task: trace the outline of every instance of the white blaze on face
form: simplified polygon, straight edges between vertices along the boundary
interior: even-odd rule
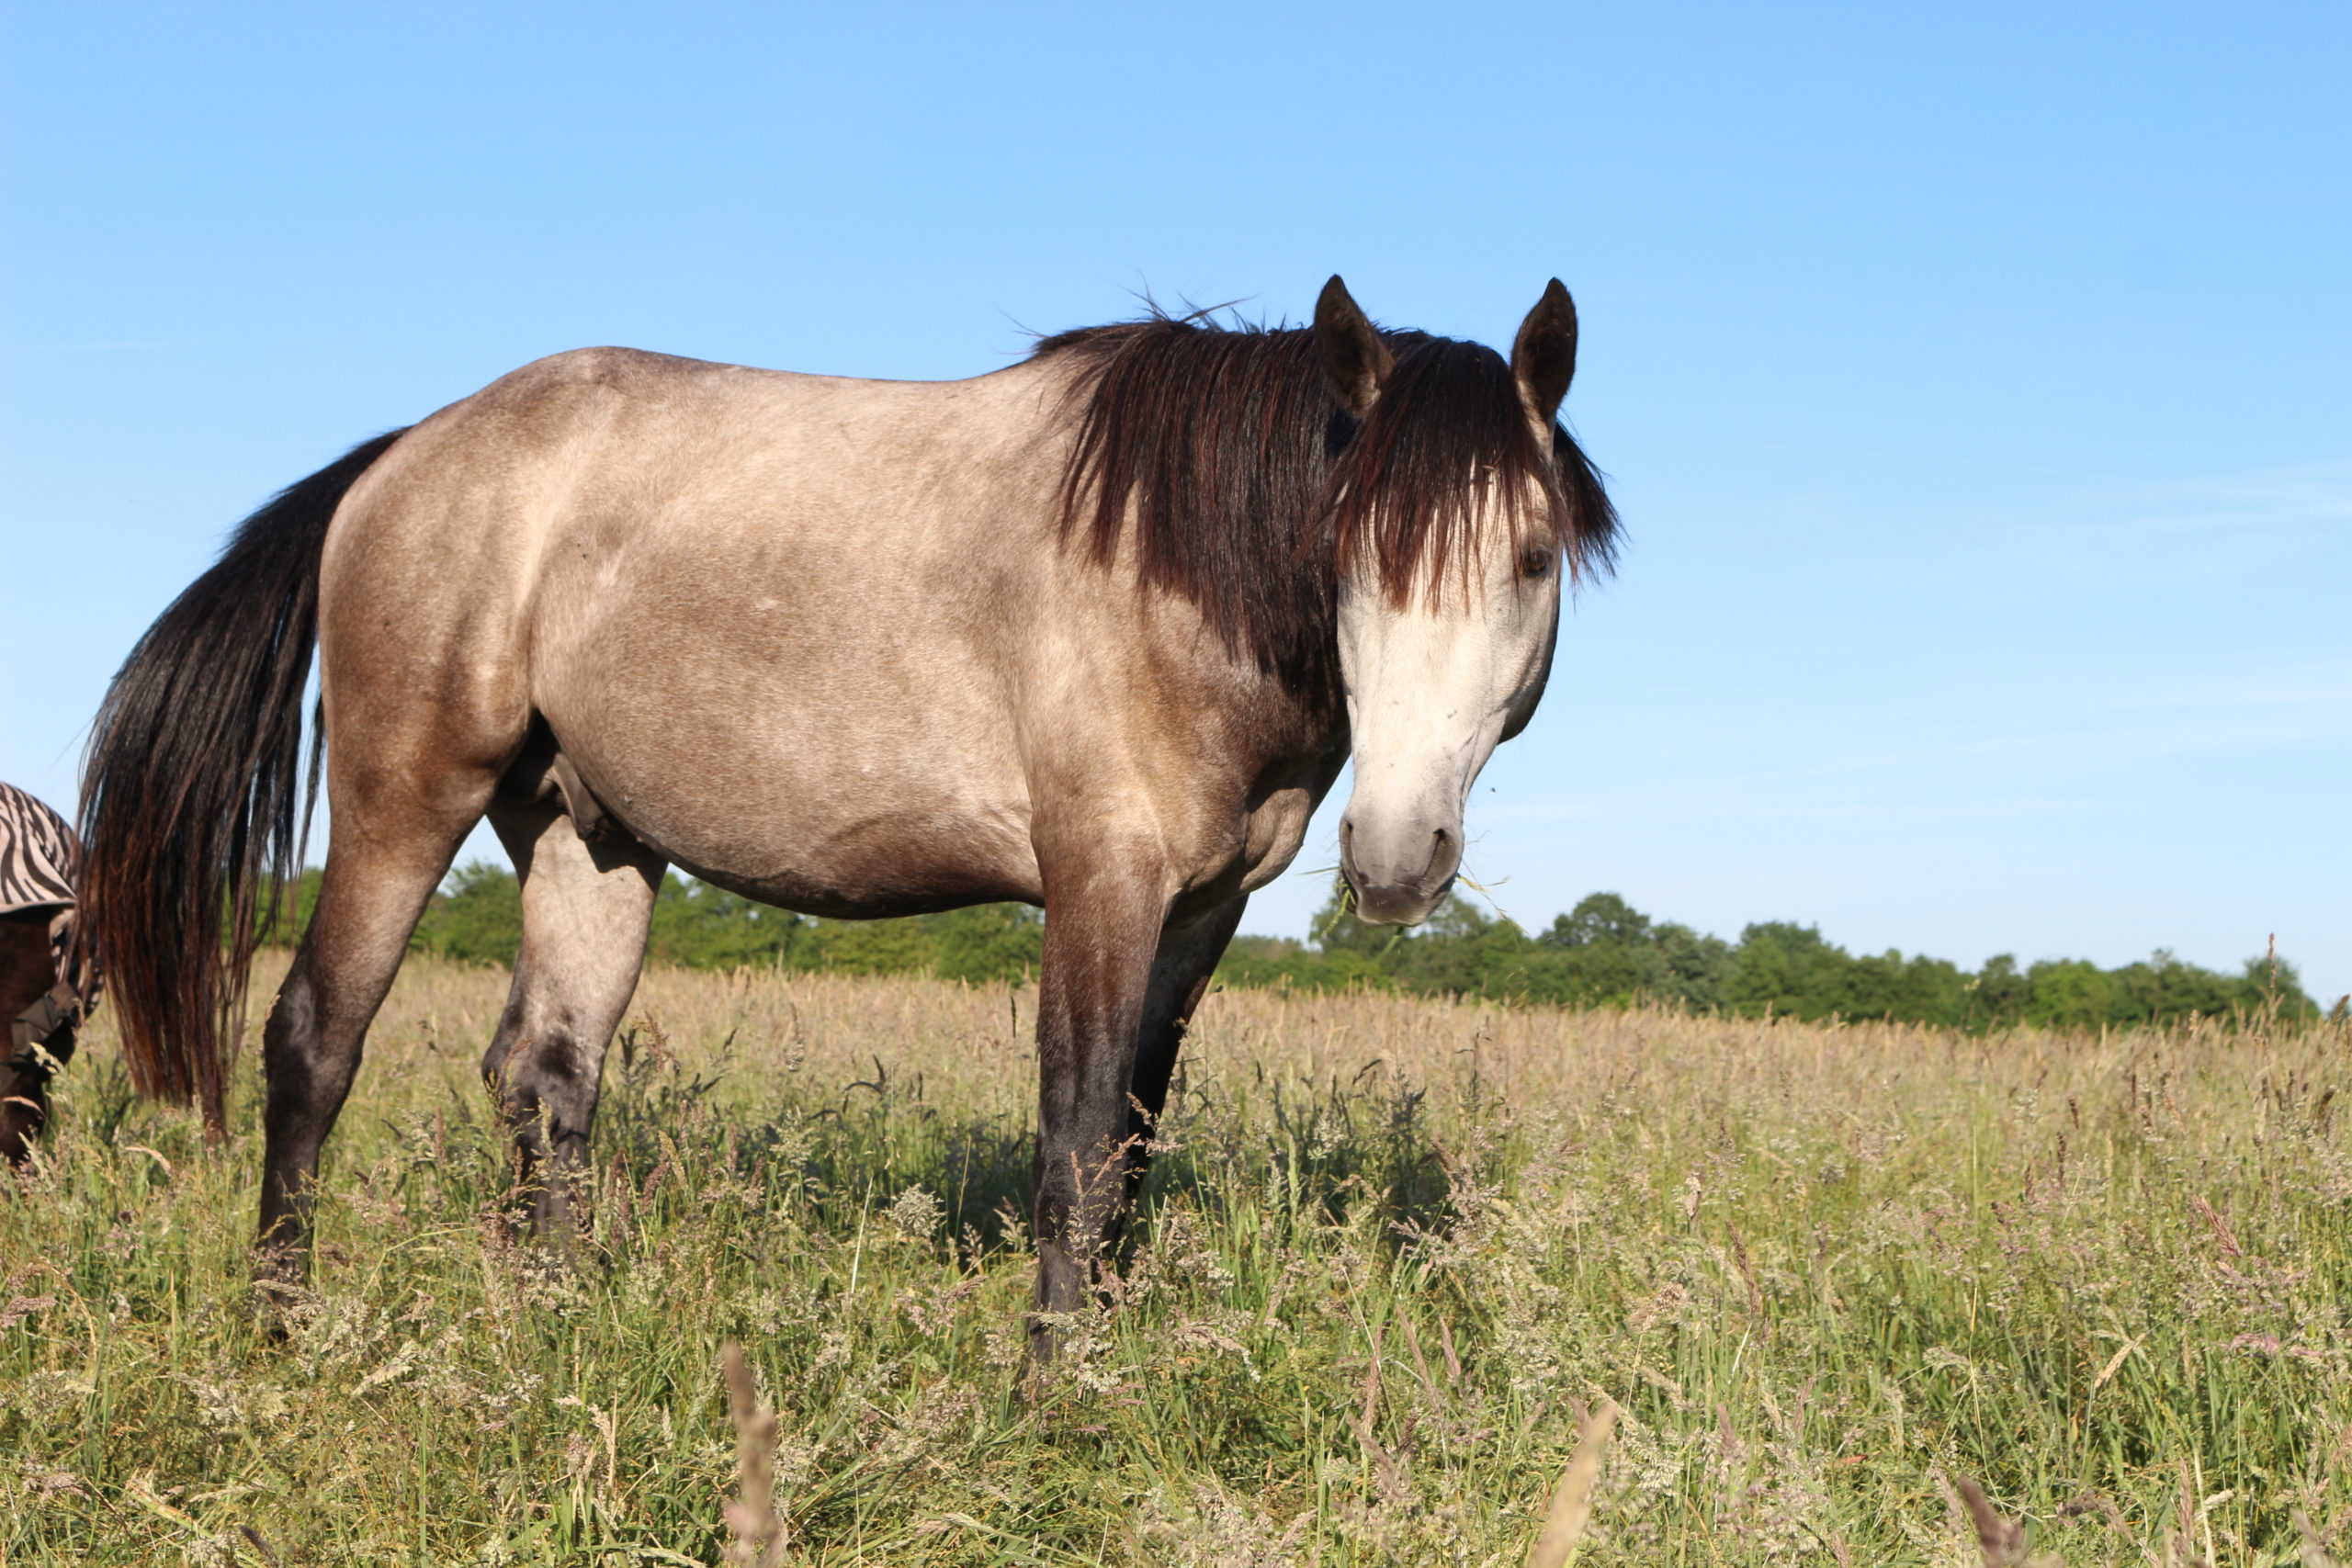
[[[1497,745],[1525,727],[1547,680],[1560,611],[1558,568],[1528,576],[1506,546],[1487,548],[1467,587],[1450,565],[1442,595],[1418,594],[1401,609],[1363,571],[1351,576],[1339,611],[1339,645],[1352,737],[1354,788],[1340,826],[1341,866],[1356,892],[1359,917],[1375,923],[1412,924],[1428,918],[1450,891],[1462,854],[1464,808],[1471,787]]]

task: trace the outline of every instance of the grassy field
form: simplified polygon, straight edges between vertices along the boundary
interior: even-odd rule
[[[102,1026],[66,1080],[48,1163],[0,1197],[0,1549],[6,1563],[600,1563],[718,1562],[736,1461],[718,1353],[739,1338],[780,1422],[775,1483],[794,1563],[1518,1564],[1589,1406],[1623,1407],[1579,1564],[1965,1564],[1980,1560],[1951,1489],[1971,1476],[2064,1563],[2311,1562],[2352,1537],[2352,1152],[2342,1100],[2352,1048],[2341,1031],[2011,1037],[1229,990],[1206,1005],[1115,1308],[1074,1325],[1078,1350],[1034,1398],[1022,1376],[1033,1066],[1028,992],[921,981],[652,974],[611,1064],[597,1144],[593,1239],[569,1272],[508,1239],[509,1168],[474,1073],[504,976],[420,959],[401,978],[329,1156],[321,1267],[283,1344],[258,1332],[244,1280],[259,1134],[208,1156],[188,1116],[133,1101]],[[2300,1556],[2295,1512],[2324,1544]]]

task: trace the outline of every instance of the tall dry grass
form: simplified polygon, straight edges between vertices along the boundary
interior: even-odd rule
[[[389,1003],[328,1164],[320,1269],[281,1345],[257,1332],[243,1279],[258,1155],[248,1066],[232,1146],[209,1156],[192,1120],[131,1100],[101,1028],[66,1083],[50,1157],[0,1202],[0,1540],[12,1562],[711,1562],[729,1548],[726,1506],[775,1521],[752,1550],[776,1562],[1520,1563],[1558,1521],[1575,1563],[2010,1562],[2029,1549],[1984,1522],[2030,1526],[2031,1551],[2065,1562],[2315,1563],[2352,1533],[2352,1168],[2336,1105],[2350,1053],[2341,1032],[1973,1037],[1895,1026],[1816,1026],[1231,991],[1204,1010],[1114,1307],[1071,1323],[1072,1353],[1036,1399],[1022,1376],[1033,1059],[1028,994],[908,980],[650,975],[610,1066],[582,1264],[567,1271],[509,1238],[510,1169],[473,1072],[504,976],[415,961]],[[718,1351],[731,1338],[747,1351],[732,1404],[775,1424],[742,1455]],[[1569,1486],[1578,1433],[1613,1406],[1609,1458]],[[764,1453],[764,1504],[738,1491]]]

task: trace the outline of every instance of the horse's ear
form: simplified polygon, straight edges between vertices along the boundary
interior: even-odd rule
[[[1326,284],[1317,299],[1313,324],[1314,337],[1323,366],[1343,402],[1358,418],[1367,413],[1394,367],[1393,357],[1370,321],[1351,296],[1340,277],[1335,274]]]
[[[1574,375],[1577,338],[1577,315],[1571,296],[1556,277],[1553,279],[1520,328],[1514,343],[1511,359],[1512,370],[1539,424],[1551,426]]]

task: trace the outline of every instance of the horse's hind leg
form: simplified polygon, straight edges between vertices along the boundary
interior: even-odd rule
[[[490,815],[522,878],[523,933],[510,998],[482,1066],[514,1130],[522,1173],[533,1194],[534,1224],[544,1235],[565,1236],[571,1224],[571,1175],[585,1159],[606,1047],[637,984],[664,861],[654,852],[617,829],[606,829],[588,841],[552,803],[514,805],[501,801]]]
[[[352,764],[336,794],[330,847],[318,904],[264,1030],[266,1153],[259,1230],[265,1273],[298,1277],[307,1255],[320,1153],[356,1077],[365,1035],[394,978],[417,920],[488,799],[496,776],[487,770],[456,772],[426,788],[413,775],[366,773]]]

